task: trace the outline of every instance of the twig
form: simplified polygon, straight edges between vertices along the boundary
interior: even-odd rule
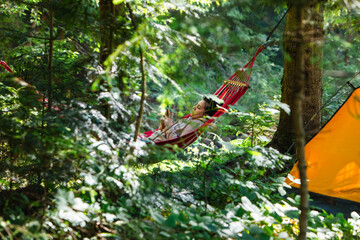
[[[207,212],[207,208],[208,202],[207,196],[206,181],[206,174],[208,167],[212,161],[213,159],[212,157],[207,164],[204,172],[203,179],[204,194],[205,200],[205,213]]]
[[[50,18],[49,29],[50,33],[49,42],[49,58],[48,69],[49,73],[48,84],[48,109],[49,113],[51,111],[52,103],[52,78],[53,72],[52,74],[53,58],[53,54],[54,36],[53,37],[54,29],[54,13],[53,9],[50,9]],[[49,0],[50,3],[51,0]]]
[[[13,235],[11,231],[7,226],[3,226],[4,229],[8,235],[10,239],[11,240],[14,238],[12,237]]]
[[[144,58],[142,48],[140,44],[139,49],[140,59],[141,63],[140,65],[142,78],[142,82],[141,86],[142,88],[142,92],[140,106],[138,118],[136,124],[134,139],[135,143],[136,142],[140,131],[140,127],[142,119],[144,107],[146,90],[146,82],[145,73]],[[126,3],[127,8],[128,8],[132,24],[134,29],[136,30],[137,28],[136,23],[134,19],[133,13],[131,7],[129,3]]]

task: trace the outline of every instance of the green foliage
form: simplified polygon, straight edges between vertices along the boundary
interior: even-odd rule
[[[278,116],[278,107],[290,111],[279,100],[283,55],[281,48],[274,45],[267,47],[257,59],[252,74],[251,88],[235,107],[217,123],[216,134],[204,135],[185,151],[175,152],[139,141],[133,143],[134,124],[137,118],[141,87],[140,46],[145,56],[145,75],[148,85],[144,129],[153,129],[158,126],[158,116],[168,107],[181,118],[202,95],[214,92],[224,79],[247,63],[283,14],[284,1],[275,6],[265,5],[260,1],[136,1],[114,1],[114,24],[110,26],[100,17],[98,1],[86,0],[47,1],[43,0],[17,0],[0,2],[0,55],[15,70],[15,75],[0,74],[0,238],[5,239],[278,239],[296,239],[298,232],[298,196],[285,193],[288,186],[284,182],[288,166],[294,164],[292,159],[264,146],[273,133]],[[325,46],[324,68],[352,72],[356,71],[358,46],[355,19],[355,10],[340,10],[340,1],[327,4],[328,40]],[[311,209],[309,224],[309,239],[350,239],[359,237],[360,221],[357,212],[347,219],[341,215],[334,216],[318,209]],[[114,50],[103,65],[98,62],[105,31],[112,29]],[[328,96],[338,88],[337,78],[329,75],[324,82],[324,97]],[[54,15],[54,47],[52,55],[53,63],[49,65],[50,15]],[[283,22],[271,39],[281,43]],[[134,15],[135,29],[126,3],[129,3]],[[344,40],[347,34],[354,34],[354,41]],[[48,96],[54,105],[49,110],[46,101]],[[331,103],[326,111],[333,111],[337,104]],[[17,77],[32,85],[26,87]],[[339,55],[349,60],[343,63]]]
[[[359,85],[359,78],[352,79],[359,70],[359,59],[356,54],[359,50],[359,37],[358,24],[354,24],[359,20],[359,11],[354,1],[350,1],[346,3],[342,1],[330,1],[325,7],[324,16],[325,14],[326,43],[324,46],[324,78],[323,82],[324,86],[324,92],[323,96],[324,102],[328,101],[333,94],[337,92],[347,81],[351,80],[351,82],[355,87]],[[331,100],[323,111],[323,120],[325,122],[331,117],[352,91],[350,87],[346,86],[342,91],[333,98]]]
[[[295,239],[298,232],[298,209],[294,206],[298,205],[298,197],[284,197],[286,186],[283,182],[283,177],[269,175],[267,170],[278,168],[289,159],[272,150],[260,149],[255,151],[233,145],[216,149],[200,144],[188,150],[190,161],[169,161],[139,169],[131,169],[117,163],[101,164],[89,162],[88,172],[84,172],[78,186],[72,190],[60,189],[54,194],[52,207],[46,214],[40,234],[31,235],[38,239],[57,238],[84,238],[95,239],[100,236],[117,239],[130,238],[138,239],[143,238],[165,239],[169,238],[184,239],[194,238],[207,239],[219,239],[232,238],[236,239],[253,238],[268,239],[272,238],[285,239]],[[309,239],[336,239],[357,237],[359,229],[359,216],[354,212],[348,222],[342,215],[333,216],[312,209],[309,224]],[[13,233],[13,236],[20,236],[39,231],[39,222],[34,221],[20,227],[9,220],[2,220],[3,236],[7,238],[7,232]],[[259,163],[259,156],[263,156],[262,163]]]
[[[65,113],[61,119],[56,119],[52,114],[40,114],[42,98],[30,87],[14,88],[1,82],[0,90],[3,94],[0,103],[2,107],[2,114],[0,115],[2,147],[1,152],[1,171],[3,187],[12,186],[22,186],[26,183],[38,183],[45,179],[47,184],[53,186],[60,182],[68,179],[76,174],[76,168],[77,162],[72,159],[78,159],[78,161],[86,155],[86,150],[80,145],[76,143],[76,138],[73,138],[71,128],[65,127],[63,121],[67,121]],[[76,151],[70,150],[76,148]]]
[[[276,108],[272,108],[265,103],[257,108],[254,112],[242,112],[235,109],[230,111],[229,116],[237,116],[231,122],[224,126],[226,130],[226,134],[232,136],[237,136],[237,139],[233,141],[237,145],[244,147],[253,147],[258,145],[263,146],[270,141],[270,139],[274,131],[274,126],[278,120],[279,114],[279,110]]]

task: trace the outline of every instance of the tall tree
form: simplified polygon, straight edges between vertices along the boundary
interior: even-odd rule
[[[100,0],[99,4],[100,18],[101,23],[100,32],[101,36],[100,57],[100,63],[104,63],[104,62],[111,53],[113,49],[113,28],[115,16],[115,11],[114,5],[112,0]]]
[[[304,22],[304,36],[306,43],[304,47],[305,67],[305,97],[303,103],[303,117],[306,139],[308,139],[320,129],[321,125],[321,115],[316,113],[321,108],[322,90],[322,74],[323,76],[322,63],[323,53],[322,48],[324,35],[323,24],[323,8],[317,0],[309,0],[301,20]],[[299,74],[297,71],[296,52],[296,37],[293,33],[296,25],[296,9],[294,8],[288,12],[284,34],[284,49],[285,53],[284,66],[284,72],[282,82],[282,96],[281,101],[289,105],[292,110],[294,107],[294,85]],[[283,109],[280,114],[280,121],[276,132],[272,140],[269,145],[284,153],[288,151],[294,140],[293,123],[294,116],[293,112],[288,115]]]
[[[99,61],[100,59],[100,64],[104,64],[104,63],[113,50],[113,41],[114,35],[113,31],[115,8],[112,0],[100,0],[99,4],[100,22],[100,35],[101,33],[100,42],[100,54]],[[102,106],[104,110],[104,116],[107,118],[111,117],[110,116],[110,107],[109,103],[103,101]],[[101,83],[104,84],[104,82]]]

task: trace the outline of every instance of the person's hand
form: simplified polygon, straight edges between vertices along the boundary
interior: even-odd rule
[[[160,120],[160,124],[159,129],[162,130],[166,128],[168,128],[173,125],[173,121],[171,117],[171,113],[168,109],[167,113],[168,115],[169,116],[163,115]]]
[[[173,126],[173,120],[170,118],[164,115],[160,120],[160,125],[159,129],[161,130],[165,128],[169,128],[172,124]]]
[[[161,130],[163,130],[165,127],[164,120],[162,116],[160,119],[160,124],[158,129]]]

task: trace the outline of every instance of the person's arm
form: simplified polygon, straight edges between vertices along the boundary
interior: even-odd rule
[[[164,133],[160,130],[158,130],[156,131],[148,138],[155,142],[157,142],[167,140]]]
[[[183,136],[189,133],[194,131],[196,128],[192,127],[189,123],[189,125],[187,125],[184,129],[181,134],[181,136]]]

